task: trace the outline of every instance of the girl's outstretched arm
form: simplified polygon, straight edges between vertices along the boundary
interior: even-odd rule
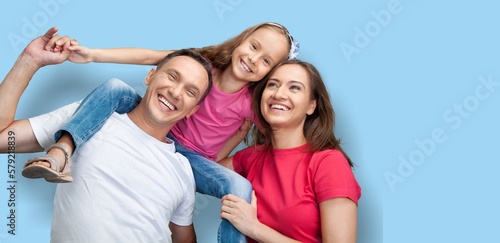
[[[151,65],[156,65],[167,55],[173,51],[169,50],[155,50],[143,48],[108,48],[104,49],[96,48],[90,48],[79,45],[78,41],[67,36],[62,36],[56,35],[48,43],[46,49],[55,52],[59,51],[64,46],[70,43],[70,47],[67,49],[71,51],[71,54],[68,59],[72,62],[77,63],[87,63],[91,62],[110,63],[132,64]]]
[[[76,63],[86,63],[90,62],[111,63],[132,64],[151,65],[155,65],[159,63],[165,56],[172,52],[171,50],[154,50],[143,48],[120,48],[98,49],[93,49],[82,46],[76,45],[69,48],[72,52],[69,60]]]

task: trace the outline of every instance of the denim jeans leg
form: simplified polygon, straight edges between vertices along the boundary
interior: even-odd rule
[[[250,203],[252,187],[249,181],[237,173],[215,162],[210,160],[196,152],[187,149],[176,142],[176,151],[184,155],[189,161],[191,165],[195,179],[196,187],[197,192],[215,197],[219,199],[228,194],[233,194],[242,198]],[[218,230],[218,243],[246,243],[246,237],[242,234],[228,221],[223,218]]]
[[[111,115],[115,111],[119,113],[125,113],[131,111],[140,102],[141,98],[129,85],[118,79],[111,79],[93,90],[82,102],[73,115],[70,121],[60,130],[55,133],[55,140],[58,141],[64,131],[70,133],[72,137],[76,147],[78,147],[85,142],[101,129],[103,125]]]

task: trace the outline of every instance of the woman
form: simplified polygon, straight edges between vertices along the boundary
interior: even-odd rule
[[[255,191],[251,204],[236,196],[230,194],[222,198],[221,217],[228,220],[241,232],[249,237],[249,242],[356,242],[357,204],[361,194],[361,190],[351,170],[353,164],[341,148],[334,134],[334,113],[327,90],[318,71],[311,64],[294,59],[278,65],[255,89],[252,105],[264,129],[262,133],[254,129],[254,145],[238,152],[232,157],[220,162],[225,166],[235,170],[250,181]]]

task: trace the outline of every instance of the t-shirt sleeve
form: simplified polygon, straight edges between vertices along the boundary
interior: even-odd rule
[[[242,112],[243,118],[252,121],[254,124],[259,125],[260,125],[258,118],[253,111],[252,106],[252,94],[250,91],[242,102],[242,106],[243,106],[241,110]]]
[[[319,203],[329,199],[342,197],[349,198],[357,204],[361,194],[361,188],[357,182],[350,166],[347,160],[341,152],[337,150],[333,150],[326,153],[318,158],[315,170],[314,181],[314,189]]]
[[[187,226],[193,224],[193,219],[195,204],[195,192],[196,188],[194,178],[192,174],[192,170],[187,159],[184,156],[177,154],[178,158],[185,162],[180,164],[188,165],[184,169],[186,173],[187,173],[185,177],[187,178],[184,189],[184,194],[185,196],[181,203],[173,213],[170,220],[175,224],[181,226]]]
[[[250,148],[246,148],[235,153],[232,159],[232,162],[235,173],[236,172],[242,176],[246,178],[247,176],[246,163],[248,160],[248,156],[250,156],[249,151]]]
[[[33,130],[35,136],[38,142],[43,148],[47,149],[51,145],[55,143],[54,134],[67,123],[68,123],[81,102],[80,100],[57,109],[51,112],[47,113],[34,117],[28,119],[30,123]]]

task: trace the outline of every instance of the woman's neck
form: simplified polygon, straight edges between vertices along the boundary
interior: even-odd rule
[[[234,75],[232,71],[232,67],[230,66],[225,69],[226,70],[220,71],[221,70],[216,70],[213,74],[214,85],[221,91],[228,94],[235,93],[239,91],[249,84],[249,82],[245,80],[237,79]]]
[[[302,127],[298,127],[293,129],[285,128],[277,129],[273,130],[272,141],[273,148],[278,149],[285,149],[298,147],[307,143],[307,139],[305,137],[303,133],[303,129]]]

